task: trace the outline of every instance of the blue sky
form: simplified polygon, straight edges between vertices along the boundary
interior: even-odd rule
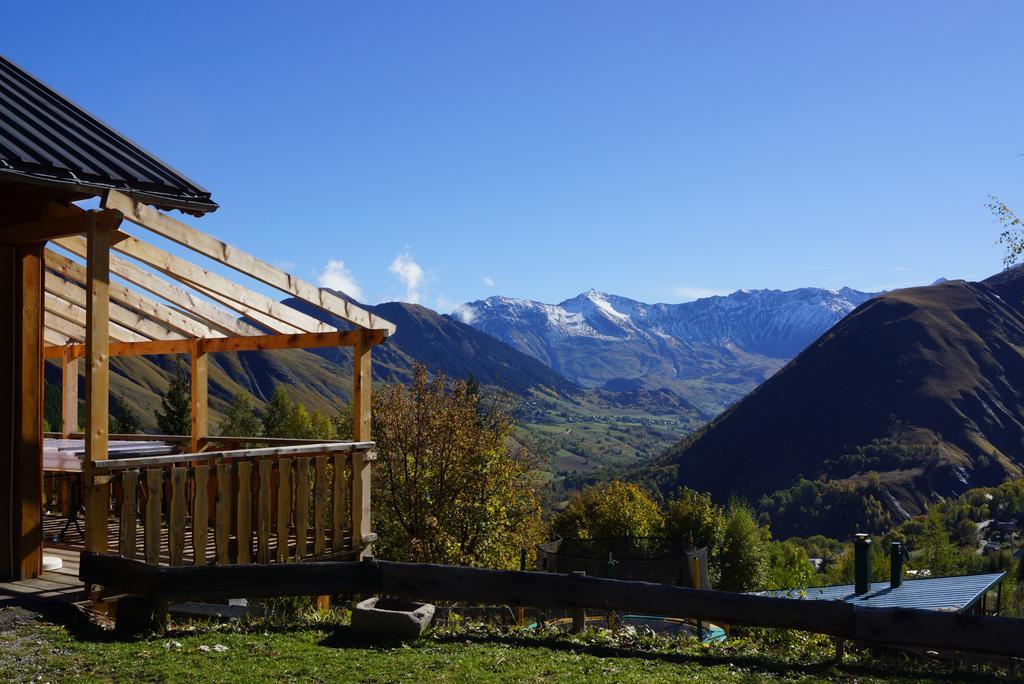
[[[365,301],[408,299],[447,311],[454,303],[500,294],[556,302],[592,287],[646,301],[682,301],[696,295],[744,288],[817,286],[877,289],[932,282],[937,276],[979,279],[1000,269],[998,231],[984,205],[992,192],[1024,211],[1024,136],[1019,26],[1024,25],[1024,4],[1017,2],[748,2],[545,2],[19,3],[5,8],[3,53],[211,190],[222,209],[192,223],[305,277],[334,285],[354,283]]]

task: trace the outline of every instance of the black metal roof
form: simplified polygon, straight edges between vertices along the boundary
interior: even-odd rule
[[[95,195],[114,188],[163,209],[177,208],[189,213],[199,214],[215,210],[219,206],[211,200],[209,192],[158,159],[4,57],[0,55],[0,180],[11,180],[64,188],[72,192]]]
[[[889,581],[871,583],[869,592],[859,595],[855,594],[855,585],[842,585],[810,588],[805,590],[778,590],[748,593],[783,598],[818,600],[840,600],[866,607],[895,607],[964,612],[973,606],[982,596],[1005,578],[1006,572],[973,575],[929,578],[904,581],[899,587],[892,588]]]

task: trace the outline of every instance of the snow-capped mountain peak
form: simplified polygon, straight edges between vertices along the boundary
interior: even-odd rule
[[[557,304],[497,296],[463,305],[471,314],[473,326],[544,362],[576,382],[589,386],[599,386],[613,380],[658,377],[682,382],[707,371],[707,366],[724,370],[755,356],[769,360],[772,368],[789,359],[872,295],[847,288],[836,290],[803,288],[795,290],[739,290],[729,295],[709,297],[681,304],[649,304],[592,289]]]

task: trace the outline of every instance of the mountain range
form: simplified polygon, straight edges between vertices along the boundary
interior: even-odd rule
[[[411,379],[413,362],[423,362],[432,374],[444,370],[451,378],[473,377],[482,384],[502,387],[524,396],[534,389],[570,398],[582,389],[538,361],[465,324],[415,304],[387,303],[365,307],[397,325],[397,333],[373,350],[374,381],[405,382]],[[242,390],[252,395],[258,408],[263,406],[276,386],[281,385],[298,401],[310,409],[328,413],[335,413],[351,397],[352,363],[350,348],[295,350],[219,353],[211,356],[209,376],[210,424],[214,429],[235,394]],[[138,414],[143,430],[156,430],[153,412],[177,370],[178,359],[168,356],[112,357],[111,391]],[[345,325],[311,306],[302,310],[331,324]],[[47,380],[59,384],[59,368],[48,363]],[[188,374],[187,359],[182,370]]]
[[[703,424],[784,364],[788,358],[869,295],[851,290],[832,291],[807,288],[790,292],[760,290],[677,305],[641,303],[627,298],[590,291],[556,306],[498,297],[461,308],[479,312],[468,325],[460,316],[442,315],[420,305],[393,302],[366,307],[397,324],[397,334],[374,350],[374,379],[379,382],[406,382],[414,362],[423,362],[433,374],[443,369],[450,377],[473,377],[482,384],[507,388],[522,397],[520,439],[536,451],[549,456],[551,473],[565,475],[593,473],[607,466],[632,466],[645,462]],[[351,356],[347,348],[321,350],[230,353],[213,355],[210,370],[210,414],[214,430],[233,396],[241,390],[252,394],[259,409],[279,384],[308,408],[331,414],[350,398]],[[112,359],[112,391],[138,414],[143,430],[155,431],[153,412],[176,370],[176,359],[156,356]],[[308,306],[305,312],[333,324],[341,323]],[[60,374],[51,366],[47,376],[56,384]]]
[[[741,290],[727,296],[716,296],[679,304],[647,304],[632,299],[591,290],[556,305],[498,296],[466,304],[458,310],[460,317],[474,327],[531,356],[583,387],[620,391],[643,389],[671,389],[710,417],[749,392],[856,307],[874,295],[847,288],[839,290],[804,288],[790,291],[770,290]]]
[[[708,491],[722,501],[736,494],[758,503],[772,518],[773,531],[784,535],[820,532],[841,536],[860,528],[881,527],[925,510],[930,502],[1021,475],[1024,464],[1024,272],[1016,268],[980,282],[953,281],[885,293],[861,305],[748,396],[656,460],[645,472],[667,492],[681,485]]]

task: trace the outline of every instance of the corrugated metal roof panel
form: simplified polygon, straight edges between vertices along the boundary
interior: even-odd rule
[[[176,208],[193,213],[209,212],[218,208],[206,190],[141,148],[4,57],[0,56],[0,175],[28,182],[65,187],[89,194],[97,194],[111,188],[126,192],[140,200],[165,209]]]
[[[868,593],[858,596],[854,594],[854,584],[811,588],[805,590],[785,590],[753,592],[757,595],[810,600],[842,600],[861,607],[892,607],[961,612],[971,607],[987,591],[993,587],[1005,577],[1005,573],[993,573],[976,575],[905,580],[898,588],[892,588],[889,581],[873,582]]]

